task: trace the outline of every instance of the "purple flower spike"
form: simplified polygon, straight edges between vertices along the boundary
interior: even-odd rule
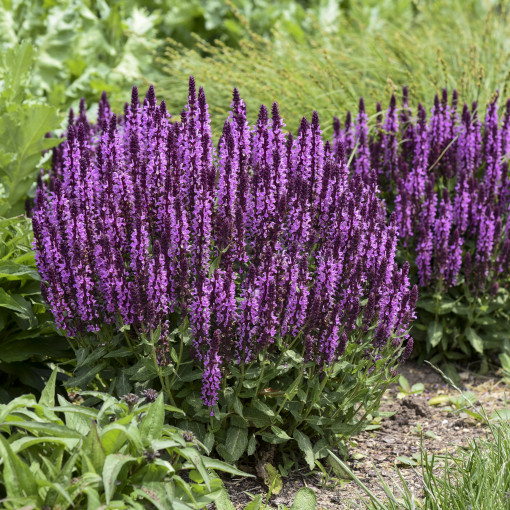
[[[97,125],[88,122],[83,104],[77,119],[71,113],[67,140],[55,149],[50,185],[39,182],[33,214],[33,222],[37,265],[43,279],[42,292],[58,324],[71,337],[128,324],[143,334],[161,330],[157,351],[159,363],[168,364],[169,335],[176,323],[189,322],[193,359],[203,368],[202,401],[212,409],[218,401],[222,378],[228,363],[252,363],[263,350],[271,356],[277,342],[288,344],[302,338],[306,355],[323,369],[332,364],[349,349],[349,343],[378,332],[371,349],[374,359],[385,344],[405,340],[415,305],[409,283],[407,266],[401,269],[395,263],[397,224],[387,222],[372,168],[368,120],[363,100],[355,121],[348,116],[343,133],[338,122],[334,131],[341,139],[324,144],[318,113],[314,112],[310,122],[303,118],[297,137],[287,133],[276,102],[269,111],[262,105],[255,125],[248,124],[245,103],[234,89],[231,109],[217,147],[213,144],[208,106],[204,92],[190,76],[188,102],[178,122],[172,123],[163,101],[159,105],[152,85],[141,105],[136,87],[122,117],[112,114],[105,95],[101,98]],[[381,129],[387,129],[378,160],[395,169],[397,111],[395,101]],[[420,195],[404,181],[402,188],[409,196],[410,206],[417,208]],[[354,176],[347,170],[347,159],[357,145],[363,154],[354,160]],[[446,226],[441,231],[446,246],[459,246],[459,239],[447,235]],[[418,131],[416,144],[426,146],[428,133],[426,126]],[[422,178],[409,171],[414,182]]]
[[[510,200],[507,160],[510,154],[510,99],[506,103],[501,121],[498,110],[498,92],[489,102],[483,123],[479,118],[479,105],[474,101],[471,109],[465,104],[461,112],[458,111],[458,92],[454,91],[449,105],[447,90],[443,90],[441,96],[436,95],[429,116],[423,105],[419,104],[414,117],[409,106],[409,90],[403,87],[403,107],[397,112],[395,96],[391,98],[384,123],[379,120],[381,113],[378,108],[375,129],[367,147],[359,142],[353,157],[356,172],[363,174],[363,164],[368,158],[389,207],[394,213],[402,247],[408,249],[414,257],[420,286],[443,291],[455,285],[464,278],[471,291],[477,293],[488,292],[492,281],[500,281],[507,272],[501,264],[501,260],[506,260],[509,234],[508,219]],[[339,121],[334,122],[333,146],[337,154],[345,140],[352,140],[352,131],[358,134],[358,139],[363,141],[366,124],[364,105],[360,105],[360,112],[353,127],[349,118],[342,130]]]

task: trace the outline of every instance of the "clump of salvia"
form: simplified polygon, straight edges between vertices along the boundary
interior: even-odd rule
[[[207,105],[203,89],[196,92],[194,79],[190,78],[189,101],[178,122],[173,123],[163,101],[158,104],[151,85],[141,105],[135,88],[122,116],[113,115],[105,97],[100,102],[97,124],[89,123],[83,104],[77,117],[71,111],[66,141],[56,149],[49,181],[39,181],[33,216],[37,265],[43,279],[42,290],[59,327],[72,337],[100,331],[103,324],[120,326],[127,324],[143,335],[162,327],[158,347],[158,363],[170,364],[167,336],[171,318],[189,319],[193,357],[203,368],[203,401],[208,407],[216,404],[223,369],[228,363],[248,364],[263,350],[269,357],[276,344],[283,347],[299,337],[306,357],[324,367],[343,355],[348,342],[374,337],[367,356],[374,357],[390,340],[396,348],[407,340],[408,325],[413,316],[418,292],[408,284],[409,265],[399,266],[395,263],[396,226],[387,222],[385,210],[377,196],[377,184],[349,174],[344,157],[338,157],[322,139],[318,116],[314,113],[311,123],[303,119],[297,136],[288,135],[275,103],[270,112],[262,105],[255,126],[247,124],[245,104],[234,89],[232,110],[216,148],[213,144]],[[413,342],[410,338],[404,354],[409,354]]]
[[[343,128],[335,118],[334,147],[345,146],[348,158],[353,153],[353,169],[367,179],[376,178],[394,208],[397,227],[404,246],[414,249],[419,282],[422,287],[445,289],[457,284],[459,277],[463,276],[472,293],[482,293],[506,280],[509,274],[510,241],[507,221],[510,201],[508,177],[508,160],[510,156],[510,99],[506,104],[506,109],[501,122],[498,116],[498,93],[494,95],[487,107],[484,121],[480,120],[477,102],[459,108],[456,90],[449,102],[446,89],[440,98],[436,96],[429,117],[423,105],[418,105],[416,116],[412,115],[408,100],[408,90],[404,88],[402,108],[398,109],[394,95],[385,115],[378,104],[375,129],[370,137],[364,106],[361,100],[359,113],[354,123],[348,113]]]

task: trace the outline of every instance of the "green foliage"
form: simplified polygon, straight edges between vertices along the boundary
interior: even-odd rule
[[[187,49],[171,43],[160,64],[166,75],[157,86],[170,101],[169,110],[177,113],[188,95],[182,84],[191,73],[206,88],[214,127],[219,132],[226,116],[232,88],[238,87],[253,121],[261,103],[268,105],[277,100],[283,119],[298,119],[317,110],[322,121],[344,114],[347,108],[354,109],[360,96],[364,96],[367,105],[374,110],[376,102],[394,92],[400,93],[401,85],[409,85],[413,101],[430,100],[443,86],[458,89],[460,101],[487,100],[497,88],[507,96],[510,77],[508,67],[510,49],[507,36],[510,13],[510,1],[484,2],[477,0],[435,0],[427,2],[389,0],[380,2],[347,2],[351,6],[339,15],[334,32],[316,26],[312,36],[300,42],[282,30],[275,31],[273,41],[263,38],[254,33],[240,43],[240,49],[202,41],[197,48]],[[294,131],[299,126],[297,120],[289,128]]]
[[[0,146],[0,217],[14,216],[24,212],[26,197],[34,182],[38,164],[41,159],[42,152],[58,144],[58,139],[45,138],[45,134],[59,126],[59,121],[54,108],[41,103],[36,103],[27,92],[31,69],[34,62],[34,50],[28,42],[14,47],[1,55],[0,68],[0,135],[2,142]]]
[[[127,327],[123,333],[114,336],[102,335],[78,339],[81,345],[77,350],[77,363],[73,377],[66,384],[70,388],[96,384],[100,389],[120,395],[132,391],[140,391],[148,387],[162,389],[172,404],[184,410],[187,416],[178,420],[177,426],[190,430],[212,451],[228,462],[235,463],[246,456],[255,456],[258,462],[264,464],[264,456],[276,448],[281,456],[281,464],[288,467],[303,460],[313,470],[317,461],[327,456],[326,447],[337,447],[364,428],[376,416],[380,400],[386,388],[395,378],[393,370],[398,353],[389,345],[381,354],[381,359],[374,361],[365,355],[370,339],[364,338],[363,342],[350,342],[345,353],[338,362],[322,370],[313,362],[306,362],[297,348],[299,338],[291,345],[275,345],[269,353],[260,353],[258,360],[245,367],[240,367],[233,363],[224,369],[222,387],[218,404],[211,409],[204,407],[201,399],[202,371],[189,356],[189,333],[185,323],[169,335],[169,349],[172,363],[165,367],[157,364],[155,350],[159,333],[140,339]]]
[[[31,241],[32,237],[30,220],[21,216],[7,219],[0,219],[0,402],[5,402],[27,390],[39,393],[44,385],[43,381],[51,374],[46,362],[48,356],[55,361],[70,358],[72,353],[66,340],[58,335],[54,328],[51,315],[47,312],[40,294],[40,278],[35,268],[34,254],[31,249]]]
[[[55,400],[56,371],[52,375],[38,402],[32,395],[24,395],[0,407],[0,498],[4,509],[35,508],[95,508],[171,509],[182,510],[203,508],[219,496],[222,485],[212,469],[238,475],[248,475],[220,461],[208,459],[203,453],[206,449],[201,443],[177,428],[165,425],[165,414],[184,414],[180,410],[164,404],[163,394],[153,403],[119,401],[109,395],[93,392],[86,394],[100,402],[95,408],[72,404],[59,395],[57,406]]]
[[[278,2],[267,0],[210,0],[206,2],[199,0],[191,0],[187,2],[179,2],[175,0],[150,0],[141,2],[151,9],[157,9],[162,18],[160,34],[172,38],[186,47],[193,47],[196,43],[193,33],[208,41],[218,40],[231,47],[238,47],[251,31],[265,37],[270,37],[273,31],[281,31],[302,42],[319,26],[323,30],[336,31],[336,23],[341,14],[342,4],[347,3],[328,0],[310,1],[282,0]]]
[[[32,44],[36,62],[32,72],[30,88],[38,97],[44,95],[53,106],[66,107],[83,96],[89,104],[95,103],[104,89],[115,104],[120,92],[143,76],[153,81],[159,74],[153,63],[153,53],[158,52],[164,37],[171,37],[188,47],[196,44],[191,34],[196,33],[210,42],[219,39],[229,46],[237,47],[250,30],[268,37],[273,29],[282,30],[291,37],[303,42],[314,29],[313,20],[326,30],[332,31],[340,12],[337,3],[331,0],[322,0],[318,3],[287,0],[277,3],[266,0],[231,0],[233,2],[192,0],[188,2],[173,0],[87,0],[76,2],[72,0],[47,0],[39,2],[27,2],[23,0],[4,0],[0,5],[0,48],[5,49],[26,41]]]
[[[397,398],[404,398],[410,395],[417,395],[422,394],[425,389],[423,383],[416,383],[411,386],[406,378],[401,374],[398,379],[399,387],[399,393],[397,394]]]
[[[487,355],[491,352],[500,352],[504,355],[510,353],[510,335],[508,329],[508,321],[510,317],[510,294],[506,288],[493,289],[489,288],[477,295],[473,295],[461,276],[457,285],[446,292],[437,292],[432,295],[425,290],[421,291],[417,306],[420,319],[414,323],[412,334],[420,347],[420,360],[427,359],[433,364],[442,363],[452,371],[454,362],[463,359],[476,357],[482,361],[481,371],[487,370]]]
[[[98,100],[103,90],[107,91],[111,98],[115,98],[115,92],[122,90],[141,75],[147,73],[152,59],[152,51],[157,48],[156,34],[157,16],[138,6],[139,2],[119,0],[103,1],[90,0],[77,2],[70,0],[46,0],[42,2],[26,2],[22,0],[0,1],[0,47],[4,50],[26,40],[32,44],[35,60],[31,75],[30,90],[37,96],[45,95],[50,104],[65,107],[83,96],[91,103]]]

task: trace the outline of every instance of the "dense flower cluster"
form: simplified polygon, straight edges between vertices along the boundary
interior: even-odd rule
[[[408,323],[413,317],[418,290],[409,288],[407,264],[400,268],[395,262],[396,228],[388,223],[374,183],[365,183],[359,176],[350,177],[343,157],[334,157],[330,145],[322,141],[318,115],[314,113],[311,123],[304,119],[296,137],[286,133],[276,103],[270,112],[262,105],[255,127],[247,124],[245,104],[234,89],[231,115],[227,119],[217,148],[213,147],[207,105],[203,89],[197,91],[191,77],[188,103],[178,122],[172,123],[163,101],[158,105],[152,86],[140,105],[136,87],[122,117],[112,113],[105,97],[100,101],[97,125],[88,122],[83,104],[78,115],[70,114],[67,140],[56,150],[49,182],[39,182],[33,216],[37,265],[43,279],[42,291],[59,325],[70,337],[98,331],[103,323],[114,325],[128,324],[141,333],[163,327],[159,349],[160,363],[168,363],[165,340],[171,320],[189,318],[194,358],[203,365],[203,400],[208,407],[216,403],[223,367],[227,362],[248,363],[261,351],[300,337],[306,357],[323,367],[342,355],[349,339],[359,340],[373,334],[373,348],[367,355],[377,357],[378,350],[391,339],[397,347],[407,338]]]
[[[375,130],[370,137],[363,101],[360,101],[359,113],[354,125],[348,112],[343,128],[337,118],[334,122],[334,148],[343,147],[347,148],[347,157],[352,157],[352,169],[367,182],[378,181],[394,207],[397,227],[404,245],[414,249],[420,286],[447,288],[457,283],[459,273],[463,275],[473,291],[480,291],[487,283],[508,276],[510,265],[510,244],[508,218],[509,206],[508,159],[510,155],[510,99],[506,104],[506,110],[500,123],[498,116],[497,93],[488,104],[484,122],[480,120],[476,101],[470,109],[467,104],[459,111],[457,94],[454,90],[450,103],[445,89],[441,99],[436,95],[428,120],[425,108],[419,103],[416,117],[412,117],[408,102],[408,91],[404,88],[402,109],[398,109],[394,95],[385,116],[378,104]]]

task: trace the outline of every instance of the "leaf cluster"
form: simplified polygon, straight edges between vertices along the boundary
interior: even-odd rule
[[[177,426],[192,431],[209,451],[214,451],[227,462],[235,463],[248,456],[263,464],[277,452],[279,472],[286,474],[291,467],[303,461],[312,469],[323,459],[328,459],[327,448],[340,447],[351,437],[370,424],[377,415],[380,400],[386,388],[395,378],[394,370],[398,354],[390,344],[380,354],[380,359],[375,360],[366,356],[370,336],[363,342],[350,342],[347,350],[339,361],[323,370],[313,362],[307,362],[301,353],[286,345],[276,345],[272,351],[261,353],[256,361],[245,367],[232,363],[224,368],[219,401],[212,409],[204,407],[201,396],[202,369],[189,357],[189,332],[182,325],[169,336],[170,365],[158,366],[154,349],[159,333],[155,333],[148,339],[126,341],[130,329],[110,338],[105,334],[80,339],[81,345],[77,350],[77,364],[72,378],[67,381],[67,387],[82,387],[95,384],[104,390],[118,394],[153,387],[163,390],[172,404],[184,410],[186,415],[175,422]]]
[[[278,510],[315,510],[317,506],[317,497],[312,489],[304,487],[297,492],[290,507],[283,504],[278,504]],[[235,509],[225,488],[223,488],[220,495],[215,502],[216,510],[235,510]],[[252,501],[245,506],[243,510],[272,510],[272,506],[267,505],[267,499],[264,503],[262,495],[253,496],[248,494],[253,497]]]
[[[25,199],[34,183],[42,153],[58,144],[58,139],[45,138],[45,134],[59,127],[59,120],[54,108],[40,102],[35,102],[28,89],[34,58],[34,51],[31,45],[26,42],[10,49],[0,56],[0,134],[2,142],[0,146],[0,217],[8,217],[22,214],[25,209]]]
[[[5,509],[17,509],[22,507],[89,508],[175,509],[179,510],[204,508],[218,496],[222,486],[213,469],[239,475],[246,474],[222,462],[204,457],[205,447],[191,435],[165,424],[165,413],[184,414],[178,409],[164,404],[163,395],[159,395],[154,403],[136,402],[126,398],[129,403],[120,401],[107,394],[94,392],[84,393],[100,403],[95,407],[73,404],[59,395],[57,406],[55,402],[56,371],[53,373],[38,402],[32,395],[24,395],[0,407],[0,501]]]
[[[66,108],[81,97],[85,97],[91,103],[96,102],[104,89],[111,97],[147,72],[152,61],[152,52],[158,47],[156,26],[163,21],[135,0],[115,0],[101,1],[91,0],[76,2],[69,0],[48,0],[44,2],[26,2],[22,0],[13,0],[0,3],[0,47],[3,52],[25,41],[31,45],[36,60],[31,70],[30,91],[36,96],[44,96],[50,105]]]
[[[317,25],[328,31],[335,31],[337,22],[343,11],[349,9],[348,2],[339,2],[328,0],[311,1],[307,0],[284,0],[275,3],[268,0],[231,0],[227,1],[215,0],[204,2],[197,0],[192,0],[184,3],[173,0],[144,0],[142,4],[152,10],[159,12],[162,19],[159,35],[165,37],[170,37],[187,48],[197,45],[193,33],[210,42],[217,40],[228,46],[238,48],[250,31],[270,39],[275,31],[282,32],[294,39],[303,42],[313,33]]]
[[[454,364],[460,360],[477,359],[481,364],[481,370],[486,372],[492,353],[500,353],[500,362],[504,363],[510,351],[510,336],[508,330],[508,321],[510,317],[510,293],[503,286],[492,292],[488,289],[484,292],[476,295],[471,293],[461,277],[457,286],[451,288],[446,292],[433,292],[422,291],[417,306],[420,319],[413,324],[412,333],[421,349],[419,353],[419,361],[427,359],[433,364],[442,363],[449,376],[456,378]]]
[[[34,255],[31,248],[32,236],[30,222],[27,218],[21,216],[5,219],[0,218],[0,402],[6,402],[25,391],[40,393],[51,372],[47,365],[47,360],[64,361],[72,357],[72,352],[66,340],[56,333],[50,312],[46,312],[46,307],[40,295],[40,278],[35,267]]]

